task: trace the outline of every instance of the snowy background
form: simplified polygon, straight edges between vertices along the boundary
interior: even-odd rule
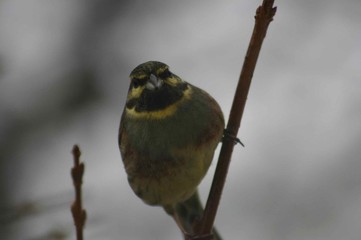
[[[167,63],[173,72],[190,82],[206,90],[218,100],[227,118],[236,84],[254,23],[255,10],[261,1],[227,1],[103,0],[1,0],[0,6],[0,239],[18,240],[75,239],[73,225],[69,207],[73,199],[72,181],[69,174],[72,163],[71,148],[76,143],[80,145],[86,166],[84,192],[84,205],[88,212],[85,239],[124,239],[128,240],[147,239],[181,239],[181,235],[172,219],[160,208],[147,206],[133,194],[127,182],[117,144],[117,132],[129,82],[128,75],[133,68],[144,61],[157,60]],[[246,147],[236,147],[234,153],[216,224],[224,239],[271,240],[357,240],[361,234],[361,0],[313,0],[297,1],[275,0],[278,11],[268,31],[256,69],[239,135]],[[206,198],[215,164],[214,162],[207,176],[200,186],[203,199]]]

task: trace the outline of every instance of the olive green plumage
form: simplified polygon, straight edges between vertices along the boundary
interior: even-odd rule
[[[223,134],[224,122],[222,111],[216,101],[204,91],[188,83],[169,71],[168,66],[160,62],[151,61],[142,64],[135,68],[130,75],[131,81],[126,103],[121,120],[119,134],[119,143],[121,154],[130,185],[135,193],[147,204],[162,206],[176,221],[185,232],[192,233],[191,225],[194,220],[201,217],[203,211],[197,194],[197,187],[209,168],[213,157],[215,148],[221,140]]]

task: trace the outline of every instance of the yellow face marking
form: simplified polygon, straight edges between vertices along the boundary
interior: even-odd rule
[[[173,86],[177,86],[180,82],[180,80],[174,77],[170,77],[164,80],[170,85]]]
[[[184,92],[184,94],[182,98],[178,101],[170,105],[164,109],[155,111],[139,112],[135,111],[135,107],[131,108],[132,109],[126,108],[126,112],[129,117],[136,118],[158,119],[163,119],[173,115],[177,110],[180,105],[191,98],[192,90],[192,89],[189,85],[188,87]]]
[[[164,72],[164,71],[168,69],[168,66],[164,66],[164,67],[159,68],[156,70],[156,74],[159,75]]]
[[[146,86],[140,86],[136,88],[133,87],[129,93],[128,94],[127,100],[128,98],[128,100],[133,98],[137,98],[140,97],[140,96],[142,93],[145,87]]]
[[[134,74],[130,76],[131,79],[136,78],[140,79],[144,79],[148,76],[145,74]]]

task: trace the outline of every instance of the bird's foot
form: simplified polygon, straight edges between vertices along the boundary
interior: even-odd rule
[[[228,129],[224,129],[224,133],[223,136],[222,141],[226,139],[229,140],[233,141],[235,145],[236,144],[238,143],[244,147],[246,146],[241,142],[241,140],[232,134]]]

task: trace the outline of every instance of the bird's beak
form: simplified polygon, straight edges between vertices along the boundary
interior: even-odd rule
[[[160,88],[163,84],[163,80],[158,78],[158,77],[153,74],[150,74],[150,76],[148,82],[147,82],[145,87],[150,90],[152,90]]]

